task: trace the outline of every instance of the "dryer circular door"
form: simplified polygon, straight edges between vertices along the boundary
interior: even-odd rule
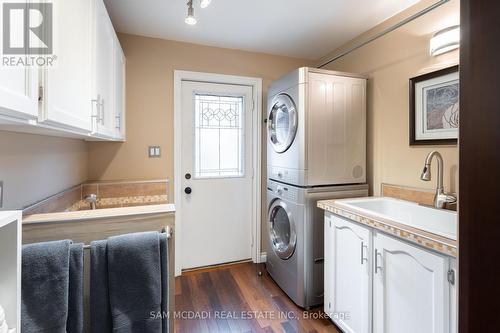
[[[291,97],[286,94],[280,94],[274,99],[274,103],[271,109],[268,118],[268,135],[273,147],[274,151],[278,153],[283,153],[291,146],[296,136],[298,117],[295,105]]]
[[[270,206],[268,219],[269,225],[269,234],[272,246],[274,251],[278,257],[284,260],[289,259],[294,253],[296,246],[297,238],[294,220],[292,215],[286,203],[279,199],[277,199]]]

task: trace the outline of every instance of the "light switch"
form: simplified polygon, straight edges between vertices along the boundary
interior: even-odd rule
[[[148,151],[149,157],[152,158],[158,158],[162,155],[161,154],[160,146],[149,146]]]

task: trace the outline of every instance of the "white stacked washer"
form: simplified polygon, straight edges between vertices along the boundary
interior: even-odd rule
[[[369,195],[366,180],[366,79],[360,75],[321,70],[303,67],[290,73],[272,84],[268,93],[268,139],[267,152],[268,186],[268,242],[267,269],[272,277],[297,305],[307,308],[322,304],[323,276],[323,212],[315,206],[318,199],[363,196]]]

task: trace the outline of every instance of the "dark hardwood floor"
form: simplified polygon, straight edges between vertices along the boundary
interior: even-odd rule
[[[247,263],[228,266],[185,273],[180,277],[176,278],[175,307],[175,331],[184,333],[211,332],[304,332],[319,333],[323,332],[340,333],[336,328],[323,314],[321,307],[308,311],[304,311],[296,306],[273,281],[266,271],[264,266]],[[262,276],[257,275],[262,270]]]

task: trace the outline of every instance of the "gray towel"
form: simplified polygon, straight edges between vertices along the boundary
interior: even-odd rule
[[[96,241],[91,243],[91,262],[90,285],[90,314],[91,332],[96,333],[107,333],[112,331],[111,310],[109,300],[108,275],[107,242],[106,239],[102,241]]]
[[[168,314],[170,304],[169,301],[169,277],[168,244],[168,239],[166,234],[162,233],[159,237],[160,237],[160,245],[161,275],[162,301],[161,305],[162,317],[162,333],[169,333],[169,322],[167,314]]]
[[[26,245],[22,248],[22,282],[21,329],[22,333],[66,333],[66,327],[68,316],[69,276],[70,248],[71,240],[60,241]]]
[[[83,333],[83,270],[84,269],[83,244],[72,244],[70,247],[69,270],[69,289],[68,308],[67,331],[69,333]]]
[[[109,290],[113,327],[113,332],[126,333],[158,333],[162,331],[162,321],[156,319],[151,313],[160,313],[162,305],[162,293],[159,232],[148,232],[112,237],[108,239],[108,260]]]

